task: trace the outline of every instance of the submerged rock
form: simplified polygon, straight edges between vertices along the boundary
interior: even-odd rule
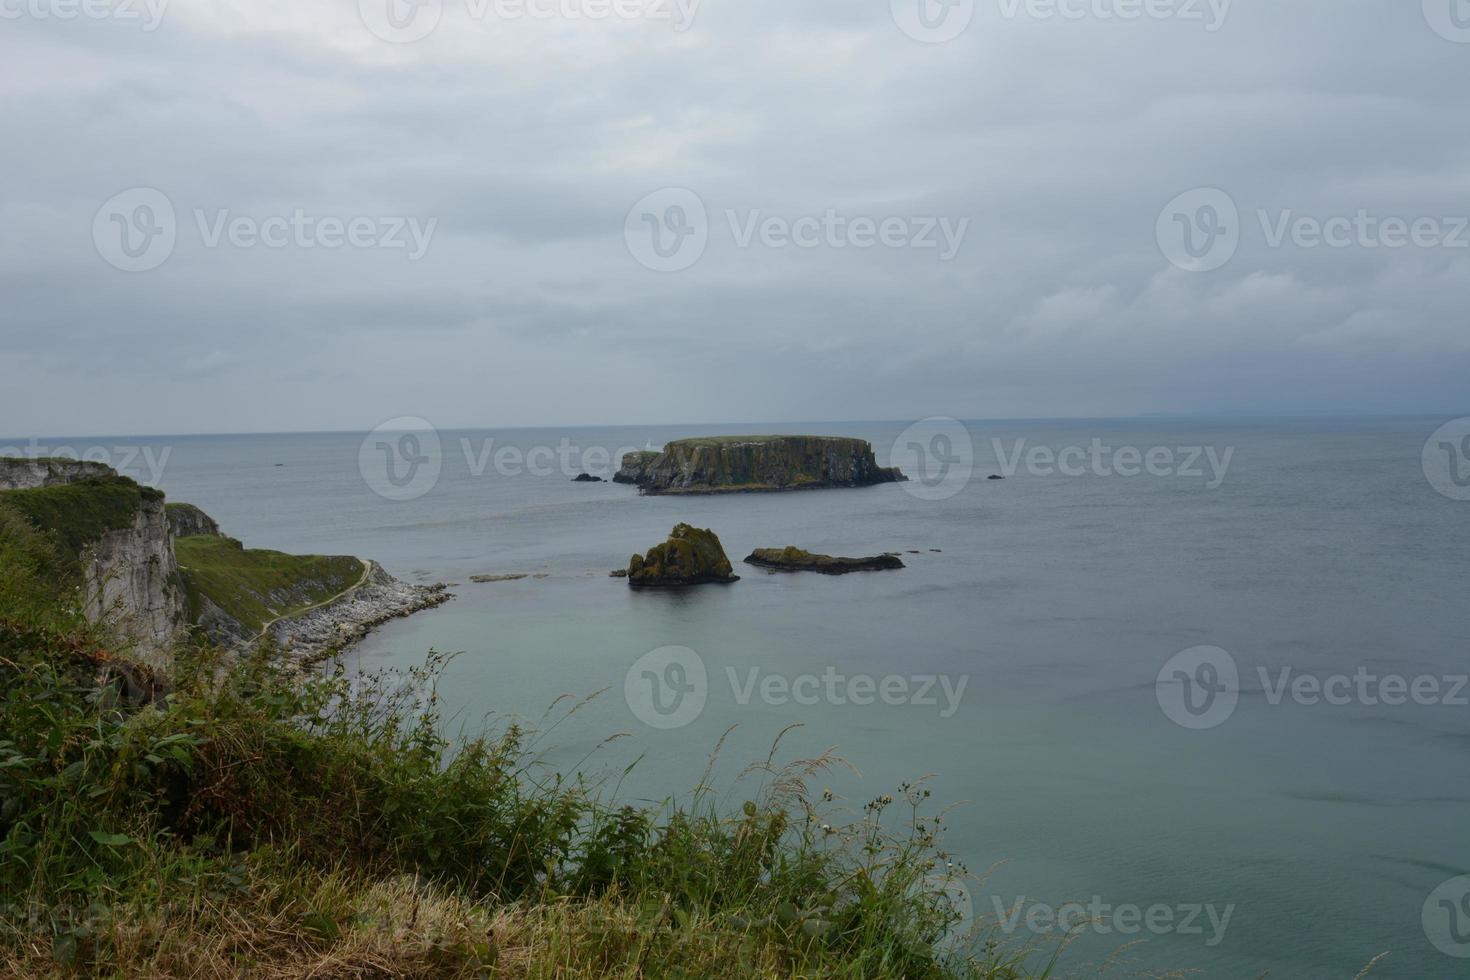
[[[743,560],[747,563],[776,570],[793,571],[813,571],[825,574],[843,574],[862,571],[901,569],[906,567],[903,561],[895,554],[885,553],[881,555],[861,558],[839,557],[811,553],[793,546],[782,549],[757,549]]]
[[[633,587],[652,586],[677,587],[708,583],[730,583],[738,580],[719,540],[713,531],[680,523],[673,528],[667,541],[649,550],[646,555],[632,555],[627,571],[628,584]]]
[[[870,443],[856,438],[821,436],[732,436],[680,440],[669,443],[661,453],[642,451],[625,455],[615,481],[636,484],[646,494],[703,494],[868,486],[908,479],[896,468],[878,466]]]

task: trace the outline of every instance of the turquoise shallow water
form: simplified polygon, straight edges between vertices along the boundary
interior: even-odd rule
[[[1469,962],[1438,952],[1420,919],[1428,895],[1446,879],[1470,871],[1470,706],[1271,703],[1257,670],[1445,676],[1468,671],[1464,606],[1470,506],[1438,495],[1421,472],[1420,449],[1440,420],[1303,422],[971,422],[979,476],[998,470],[991,439],[1013,446],[1206,446],[1235,452],[1218,488],[1195,476],[1074,476],[1021,470],[1002,483],[976,479],[948,500],[922,500],[895,484],[845,492],[641,499],[629,487],[472,467],[483,445],[621,447],[737,428],[440,432],[444,467],[432,490],[408,502],[377,496],[359,471],[360,434],[149,439],[154,454],[170,451],[160,481],[172,498],[198,503],[251,546],[372,556],[406,579],[458,581],[456,602],[383,628],[351,655],[362,666],[417,663],[428,648],[459,652],[440,691],[459,726],[479,727],[486,715],[535,719],[559,696],[604,692],[539,744],[548,763],[613,776],[641,756],[618,792],[655,800],[694,786],[723,732],[735,724],[715,771],[723,787],[789,724],[783,759],[836,748],[860,770],[823,780],[859,810],[863,802],[925,773],[936,798],[961,804],[948,817],[948,844],[975,872],[996,867],[971,889],[979,915],[1075,902],[1172,909],[1176,925],[1192,906],[1234,907],[1222,938],[1201,912],[1202,935],[1167,927],[1135,934],[1086,932],[1061,961],[1070,976],[1117,955],[1111,975],[1175,968],[1221,977],[1352,977],[1377,953],[1390,952],[1372,977],[1470,976]],[[682,520],[715,529],[736,561],[754,547],[794,544],[833,554],[918,550],[904,571],[830,578],[744,570],[741,583],[683,593],[635,593],[605,575]],[[1161,709],[1156,676],[1174,654],[1202,644],[1228,650],[1242,673],[1238,707],[1220,726],[1199,731],[1173,724]],[[840,703],[742,695],[735,677],[941,675],[966,684],[957,705]],[[663,731],[643,723],[624,695],[625,676],[641,656],[670,644],[695,650],[708,671],[704,709],[685,727]],[[904,424],[760,426],[761,431],[819,431],[868,437],[885,457]],[[481,572],[542,572],[547,578],[474,585],[467,577]],[[65,440],[66,445],[137,445],[140,440]]]

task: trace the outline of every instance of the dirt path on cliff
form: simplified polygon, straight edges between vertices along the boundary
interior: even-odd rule
[[[373,560],[357,559],[363,566],[363,571],[358,581],[351,586],[328,598],[315,603],[277,616],[264,624],[261,630],[249,641],[252,646],[259,641],[280,621],[301,616],[311,611],[336,602],[366,585],[374,564]]]

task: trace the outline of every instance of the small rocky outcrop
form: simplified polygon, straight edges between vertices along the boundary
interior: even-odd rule
[[[617,482],[634,483],[646,494],[706,494],[868,486],[907,479],[898,469],[878,466],[870,443],[856,438],[822,436],[743,436],[685,439],[669,443],[660,454],[644,451],[624,455]]]
[[[998,474],[991,474],[987,479],[991,481],[1002,481],[1006,479],[1006,477],[1002,475]]]
[[[170,502],[166,504],[166,512],[171,531],[176,539],[197,536],[224,536],[219,524],[197,506],[191,504]]]
[[[658,451],[645,450],[628,453],[623,456],[618,470],[613,477],[613,482],[625,484],[640,484],[647,470],[660,455]]]
[[[713,531],[680,523],[673,528],[666,542],[649,550],[646,555],[632,555],[627,571],[628,584],[633,587],[679,587],[708,583],[730,583],[738,580],[719,540]]]
[[[594,482],[601,483],[607,481],[602,478],[583,472],[573,478],[573,482],[589,483]]]
[[[899,569],[907,567],[898,556],[887,553],[876,556],[858,558],[838,557],[813,553],[791,546],[781,549],[757,549],[744,559],[746,563],[774,570],[789,571],[811,571],[833,575],[847,574],[853,572]]]

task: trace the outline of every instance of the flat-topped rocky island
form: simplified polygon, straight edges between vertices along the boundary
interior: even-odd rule
[[[879,466],[869,442],[851,437],[801,436],[730,436],[681,439],[668,443],[662,451],[647,450],[625,454],[613,481],[637,486],[644,494],[707,494],[861,487],[907,480],[897,468]]]

